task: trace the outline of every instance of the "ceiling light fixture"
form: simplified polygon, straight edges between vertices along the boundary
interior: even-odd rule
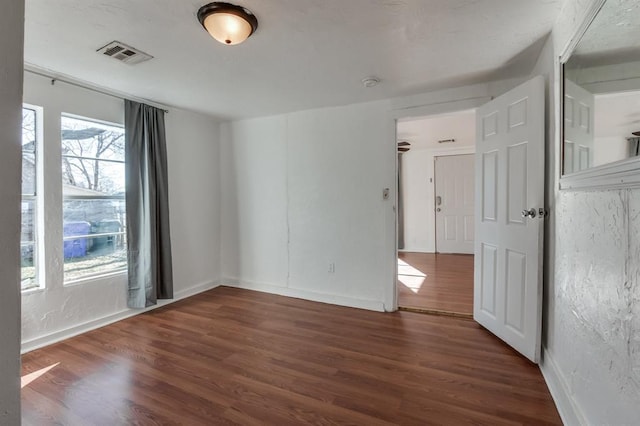
[[[215,39],[221,43],[227,45],[233,45],[238,44],[244,41],[255,32],[258,26],[258,21],[251,11],[243,7],[223,2],[213,2],[201,7],[198,11],[197,16],[199,21],[208,33]]]

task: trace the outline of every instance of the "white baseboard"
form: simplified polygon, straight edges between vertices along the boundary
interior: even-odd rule
[[[221,285],[219,281],[212,281],[203,283],[175,292],[173,299],[159,300],[156,305],[143,309],[127,309],[71,327],[57,331],[22,342],[21,349],[22,354],[29,352],[78,335],[116,322],[172,303],[177,301],[217,287]]]
[[[435,250],[427,248],[420,248],[416,247],[414,248],[410,247],[406,247],[402,249],[397,250],[399,251],[397,252],[418,253],[423,253],[434,254]]]
[[[238,288],[257,291],[289,297],[336,305],[356,308],[381,312],[385,312],[383,301],[376,301],[322,293],[312,292],[305,290],[282,286],[266,283],[241,280],[234,278],[225,278],[221,281],[221,285]]]
[[[564,425],[569,426],[579,426],[588,424],[585,419],[579,406],[573,397],[569,389],[566,379],[553,359],[552,355],[547,349],[543,347],[543,361],[540,365],[540,369],[554,401]]]

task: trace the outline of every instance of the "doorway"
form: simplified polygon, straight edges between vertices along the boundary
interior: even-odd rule
[[[536,364],[541,355],[542,305],[542,273],[544,224],[547,213],[544,207],[545,143],[545,78],[537,76],[494,98],[470,105],[477,117],[475,129],[476,138],[474,142],[476,167],[474,256],[473,319]],[[404,186],[407,173],[403,162],[396,208],[400,208],[401,194],[406,195]],[[392,298],[395,307],[405,305],[398,298],[398,287],[401,282],[395,274]],[[404,138],[402,124],[404,115],[399,112],[395,117],[396,137]],[[397,241],[395,251],[415,251]],[[420,289],[427,283],[429,272],[420,271],[423,275]],[[403,234],[393,233],[412,243],[406,232],[409,226],[405,226]],[[407,221],[407,216],[398,212],[393,217],[397,220]],[[425,115],[432,111],[424,107],[419,110]]]
[[[476,116],[474,109],[457,112],[398,120],[396,131],[398,142],[398,268],[397,285],[398,305],[400,309],[456,316],[473,317],[473,290],[474,268],[473,248],[474,206],[474,164]]]

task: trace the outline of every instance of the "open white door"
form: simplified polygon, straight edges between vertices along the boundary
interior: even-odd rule
[[[594,156],[594,134],[593,130],[594,106],[594,97],[591,93],[569,80],[565,78],[564,89],[565,94],[564,107],[564,124],[563,173],[568,174],[584,170],[593,166]]]
[[[476,223],[474,295],[474,319],[532,361],[538,363],[541,347],[542,260],[544,210],[540,212],[544,205],[544,79],[537,77],[480,107],[477,114],[476,171]]]

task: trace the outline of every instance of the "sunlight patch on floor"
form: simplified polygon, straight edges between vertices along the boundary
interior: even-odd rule
[[[421,271],[417,269],[411,265],[400,259],[398,259],[398,275],[406,275],[415,276],[426,277],[426,274]]]
[[[60,364],[59,362],[49,366],[33,372],[25,375],[21,377],[21,388],[23,388],[28,385],[32,382]]]
[[[402,283],[406,287],[414,293],[417,294],[424,283],[427,275],[404,261],[398,258],[398,281]]]
[[[403,275],[399,275],[397,280],[414,293],[417,294],[425,281],[425,277],[409,276]]]

